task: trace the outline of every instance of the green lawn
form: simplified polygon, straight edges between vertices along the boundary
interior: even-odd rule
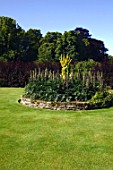
[[[113,170],[113,107],[108,109],[95,110],[89,111],[54,111],[31,108],[22,105],[17,102],[19,98],[23,91],[23,89],[19,88],[0,88],[0,170]]]

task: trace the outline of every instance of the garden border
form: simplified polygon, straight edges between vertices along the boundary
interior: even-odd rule
[[[76,101],[70,102],[56,102],[48,101],[38,100],[34,100],[30,98],[21,97],[21,99],[19,99],[19,103],[24,104],[22,105],[26,105],[30,107],[45,109],[56,110],[88,110],[93,109],[93,105],[89,102],[80,102]]]

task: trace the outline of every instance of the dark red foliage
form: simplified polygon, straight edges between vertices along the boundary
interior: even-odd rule
[[[43,62],[39,62],[36,64],[38,69],[39,67],[41,70],[45,70],[47,67],[48,70],[55,71],[56,72],[61,70],[61,66],[59,62],[56,62],[47,61]]]
[[[60,64],[56,63],[48,62],[43,62],[37,63],[37,64],[32,62],[28,63],[23,62],[18,60],[19,61],[6,62],[0,61],[0,86],[3,87],[3,86],[6,87],[24,87],[27,83],[29,79],[30,73],[30,71],[35,69],[36,67],[37,69],[40,68],[42,70],[46,68],[49,70],[56,70],[54,71],[60,70]]]
[[[113,60],[109,61],[111,60],[104,60],[104,62],[102,62],[102,69],[104,78],[104,82],[109,86],[112,88],[113,88]]]
[[[36,67],[37,69],[40,68],[42,70],[46,69],[51,70],[56,72],[59,71],[59,72],[61,71],[61,67],[59,62],[52,62],[46,61],[48,62],[41,62],[35,63],[33,62],[27,63],[17,60],[19,61],[6,62],[0,61],[0,86],[3,87],[24,87],[28,82],[30,75],[30,71],[35,69]],[[108,60],[104,60],[101,64],[98,65],[98,63],[95,68],[96,73],[98,70],[103,72],[104,83],[112,88],[113,88],[113,60],[109,61]]]
[[[24,87],[25,85],[28,81],[29,76],[30,74],[30,70],[33,70],[35,68],[35,64],[33,63],[25,63],[21,61],[11,62],[2,62],[1,60],[0,65],[0,86],[16,87]]]

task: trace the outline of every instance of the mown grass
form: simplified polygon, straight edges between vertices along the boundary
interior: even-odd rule
[[[84,111],[55,111],[39,109],[31,108],[22,105],[18,103],[18,99],[23,92],[23,89],[19,88],[0,88],[0,170],[113,170],[113,107],[107,109]]]

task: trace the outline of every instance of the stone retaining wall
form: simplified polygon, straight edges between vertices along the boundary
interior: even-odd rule
[[[18,101],[24,105],[26,105],[32,107],[45,109],[58,110],[87,110],[92,109],[92,107],[91,103],[87,102],[76,102],[78,101],[72,102],[51,102],[39,100],[33,100],[29,98],[20,97],[22,98]]]

